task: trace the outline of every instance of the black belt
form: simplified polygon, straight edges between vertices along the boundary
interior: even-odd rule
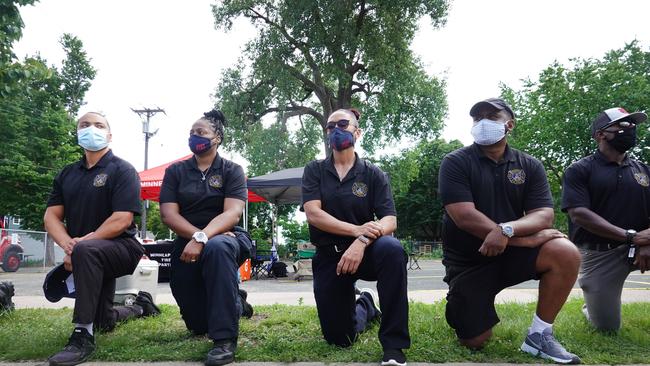
[[[330,255],[333,254],[339,254],[345,252],[351,244],[352,243],[346,243],[342,244],[336,244],[318,245],[316,248],[317,252],[323,252]]]
[[[598,251],[607,251],[613,249],[622,245],[625,245],[625,243],[582,243],[584,244],[579,244],[578,247],[584,249]]]

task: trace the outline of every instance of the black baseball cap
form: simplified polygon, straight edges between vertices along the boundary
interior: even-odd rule
[[[481,113],[487,109],[491,111],[500,111],[504,110],[508,112],[514,119],[515,115],[511,108],[503,99],[497,98],[488,98],[488,99],[478,102],[470,109],[470,116],[474,118],[479,116]]]
[[[63,264],[60,264],[52,269],[46,276],[43,285],[44,294],[47,300],[51,302],[57,302],[64,297],[75,298],[75,292],[69,290],[66,282],[71,275],[72,277],[72,272],[66,270]]]
[[[629,113],[624,109],[620,107],[614,107],[601,112],[592,122],[591,127],[592,137],[599,130],[604,129],[612,125],[622,121],[628,121],[637,124],[644,122],[647,118],[646,114],[642,112]]]

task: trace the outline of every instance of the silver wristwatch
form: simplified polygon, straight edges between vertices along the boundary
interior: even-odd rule
[[[207,235],[203,232],[202,231],[198,231],[193,234],[192,237],[196,242],[204,244],[207,243],[208,239]]]
[[[366,247],[370,244],[370,239],[367,237],[363,235],[359,235],[356,239],[363,243]]]
[[[498,224],[498,225],[501,229],[502,234],[507,237],[511,239],[514,235],[514,229],[512,225],[501,223],[502,224]]]

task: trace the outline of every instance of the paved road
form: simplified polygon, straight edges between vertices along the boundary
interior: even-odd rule
[[[249,291],[249,301],[254,304],[271,304],[275,303],[290,304],[314,304],[311,279],[305,279],[298,281],[293,280],[290,272],[290,277],[277,279],[271,278],[263,278],[244,282],[241,287]],[[408,270],[408,282],[409,296],[412,300],[430,303],[444,298],[448,287],[442,280],[444,273],[444,268],[439,260],[420,260],[420,270]],[[16,289],[15,303],[20,307],[52,307],[71,306],[72,302],[65,299],[58,303],[52,304],[47,303],[42,295],[42,284],[47,270],[30,268],[22,269],[15,273],[8,273],[0,272],[0,281],[12,281]],[[637,271],[630,274],[625,284],[623,301],[650,301],[650,271],[643,274]],[[538,281],[527,281],[503,292],[497,297],[497,301],[504,302],[508,301],[527,302],[536,300]],[[164,303],[174,303],[168,283],[159,283],[158,288],[157,302]],[[359,281],[358,286],[375,288],[375,283],[371,282]],[[572,296],[581,296],[581,292],[576,283]],[[291,265],[287,268],[291,271]]]

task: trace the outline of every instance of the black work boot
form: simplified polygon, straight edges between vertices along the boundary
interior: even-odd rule
[[[215,366],[228,364],[229,363],[233,363],[236,349],[236,341],[228,340],[214,340],[214,347],[208,352],[207,357],[205,363],[206,366]]]
[[[50,357],[48,360],[50,366],[70,366],[79,364],[85,362],[94,351],[95,347],[94,337],[84,328],[75,328],[66,345],[63,350]]]
[[[152,316],[156,316],[160,314],[160,310],[155,304],[150,293],[143,291],[139,291],[138,295],[135,300],[134,304],[140,306],[143,311],[142,316],[145,317]]]
[[[253,316],[254,311],[252,305],[246,301],[247,297],[247,293],[246,291],[242,289],[238,289],[239,294],[242,307],[242,312],[241,316],[242,316],[249,319]]]

